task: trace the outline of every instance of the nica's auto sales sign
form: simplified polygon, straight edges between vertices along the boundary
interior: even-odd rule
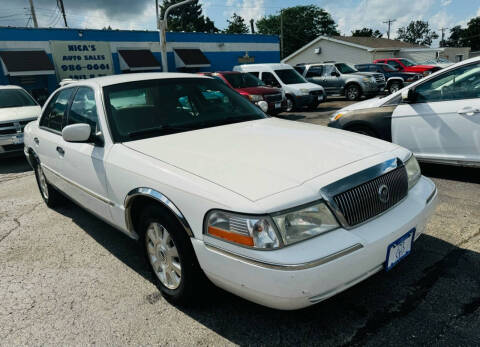
[[[91,42],[85,41],[50,41],[50,45],[52,52],[53,59],[57,75],[59,80],[67,78],[76,79],[85,79],[113,74],[112,57],[109,43],[96,41]]]

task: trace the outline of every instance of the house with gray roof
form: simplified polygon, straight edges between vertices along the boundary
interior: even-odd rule
[[[352,64],[369,63],[376,59],[395,58],[407,58],[419,62],[437,58],[443,49],[441,48],[434,48],[408,43],[402,41],[383,38],[343,36],[320,36],[282,60],[282,62],[294,65],[301,63],[318,63],[328,61],[348,62]]]

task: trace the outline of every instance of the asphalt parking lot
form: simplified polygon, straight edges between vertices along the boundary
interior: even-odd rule
[[[404,345],[480,345],[480,170],[433,165],[422,165],[423,174],[434,179],[439,191],[439,205],[425,233],[415,244],[414,252],[389,273],[381,272],[341,294],[307,309],[291,312],[276,311],[250,303],[214,287],[191,308],[175,308],[164,300],[155,287],[135,242],[71,203],[51,211],[44,205],[38,192],[33,173],[23,158],[0,160],[0,345],[82,345],[86,344],[109,345],[194,345],[304,345],[367,346]],[[325,125],[330,114],[347,103],[339,98],[320,105],[316,112],[298,112],[282,115],[283,118]]]

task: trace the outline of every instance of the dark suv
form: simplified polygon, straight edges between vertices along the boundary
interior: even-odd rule
[[[402,88],[419,79],[423,77],[422,75],[417,73],[407,72],[398,71],[391,66],[387,64],[377,63],[378,64],[371,63],[366,64],[359,64],[354,67],[359,71],[366,72],[376,72],[381,73],[385,76],[386,84],[386,89],[390,94],[395,92]]]

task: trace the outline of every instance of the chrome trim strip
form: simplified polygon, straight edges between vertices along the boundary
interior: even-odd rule
[[[439,159],[429,158],[418,156],[416,155],[417,160],[422,163],[434,164],[447,165],[451,165],[463,167],[467,167],[480,168],[480,162],[476,161],[465,160],[445,159]]]
[[[66,182],[79,189],[89,195],[109,205],[110,206],[114,206],[113,202],[98,194],[84,187],[65,177],[42,163],[42,165],[41,163],[42,168],[47,170],[54,175]]]
[[[434,197],[436,195],[437,191],[437,189],[435,185],[434,189],[430,195],[426,200],[426,205],[428,205]]]
[[[345,217],[333,199],[336,195],[358,186],[371,180],[383,175],[404,165],[401,159],[397,158],[393,158],[384,162],[368,168],[334,182],[320,189],[319,193],[336,216],[341,226],[345,229],[349,230],[359,226],[361,224],[350,227]]]
[[[308,300],[312,303],[317,303],[327,299],[335,294],[340,291],[347,289],[360,282],[371,276],[376,273],[382,270],[384,266],[382,264],[377,266],[357,277],[343,284],[336,287],[325,293],[311,297]]]
[[[311,268],[322,265],[354,252],[364,247],[363,245],[358,243],[354,245],[342,250],[324,257],[305,263],[291,264],[285,264],[271,263],[255,259],[241,255],[237,253],[226,250],[215,245],[205,243],[205,247],[210,251],[253,265],[269,269],[288,271],[302,270]]]
[[[161,193],[151,188],[141,187],[142,188],[137,188],[129,192],[126,197],[124,202],[125,210],[125,220],[127,228],[131,232],[135,232],[132,219],[131,221],[131,212],[132,204],[135,199],[133,198],[140,196],[144,196],[149,197],[159,202],[173,213],[176,217],[187,233],[190,237],[194,237],[194,234],[185,217],[171,200]]]

